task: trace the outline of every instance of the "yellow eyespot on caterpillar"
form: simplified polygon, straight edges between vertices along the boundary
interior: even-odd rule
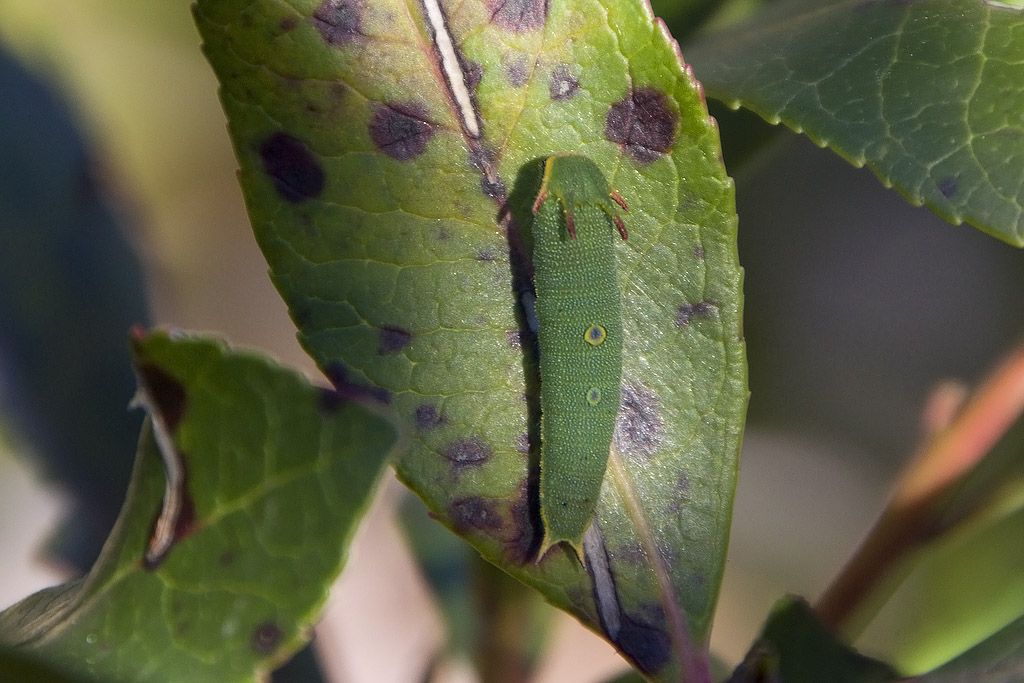
[[[614,247],[616,230],[624,241],[628,234],[617,209],[629,210],[620,196],[612,189],[598,166],[584,156],[560,155],[546,159],[540,192],[534,202],[533,247],[538,331],[541,419],[540,510],[544,528],[538,559],[553,545],[565,540],[583,560],[582,539],[593,518],[604,477],[620,401],[622,365],[622,314]]]
[[[585,338],[588,343],[595,346],[604,342],[607,337],[607,333],[604,327],[597,325],[592,325],[585,331]]]

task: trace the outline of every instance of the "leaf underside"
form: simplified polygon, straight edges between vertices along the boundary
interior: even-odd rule
[[[799,1],[774,5],[746,26],[706,37],[685,50],[709,95],[733,107],[746,107],[772,123],[781,123],[832,149],[857,166],[868,165],[886,186],[894,187],[915,205],[923,204],[954,225],[966,222],[1013,245],[1024,246],[1024,49],[1024,9],[974,0],[921,0],[914,2],[869,2],[854,0],[827,3]]]

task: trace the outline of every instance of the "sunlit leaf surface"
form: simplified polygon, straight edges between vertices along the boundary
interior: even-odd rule
[[[200,0],[195,11],[207,54],[218,76],[254,230],[306,348],[335,383],[375,386],[414,435],[412,447],[397,466],[400,477],[422,497],[437,518],[473,543],[483,555],[604,635],[652,679],[679,680],[706,668],[705,644],[726,550],[746,389],[733,187],[721,164],[717,131],[698,88],[667,34],[641,2],[521,2],[399,3],[382,0]],[[628,204],[629,241],[616,246],[625,330],[622,402],[613,451],[587,553],[589,573],[570,550],[559,546],[538,561],[537,458],[539,447],[535,345],[520,300],[531,288],[530,258],[524,245],[543,156],[563,152],[583,153],[596,161]]]

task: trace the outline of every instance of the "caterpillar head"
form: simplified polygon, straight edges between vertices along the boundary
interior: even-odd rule
[[[575,155],[554,155],[546,160],[541,188],[533,205],[533,214],[537,213],[541,205],[549,198],[556,198],[562,206],[566,220],[566,227],[570,238],[575,239],[575,231],[574,210],[580,206],[597,204],[609,215],[623,240],[627,240],[628,234],[618,210],[628,211],[628,207],[623,199],[608,183],[604,175],[595,163],[586,157]]]

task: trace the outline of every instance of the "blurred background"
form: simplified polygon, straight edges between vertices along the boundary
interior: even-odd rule
[[[126,351],[127,328],[137,322],[217,332],[235,344],[254,347],[317,377],[272,286],[248,226],[214,78],[202,55],[187,4],[178,0],[2,0],[0,15],[0,607],[88,568],[117,512],[131,466],[141,414],[126,410],[134,388]],[[789,132],[771,128],[752,117],[717,109],[729,170],[736,178],[752,395],[728,565],[712,646],[729,664],[741,658],[775,599],[792,592],[813,599],[852,551],[884,501],[889,484],[918,442],[921,406],[937,382],[951,378],[974,384],[1022,337],[1024,325],[1024,254],[967,226],[953,227],[882,187],[873,175]],[[417,681],[443,639],[444,623],[391,512],[407,494],[391,481],[365,525],[316,639],[335,681]],[[929,553],[859,644],[867,651],[913,669],[929,666],[943,653],[969,645],[1022,611],[1024,579],[1019,557],[1019,519],[957,536]],[[625,668],[611,648],[566,617],[559,617],[539,681],[599,681]],[[472,680],[467,671],[453,665],[445,680]]]

